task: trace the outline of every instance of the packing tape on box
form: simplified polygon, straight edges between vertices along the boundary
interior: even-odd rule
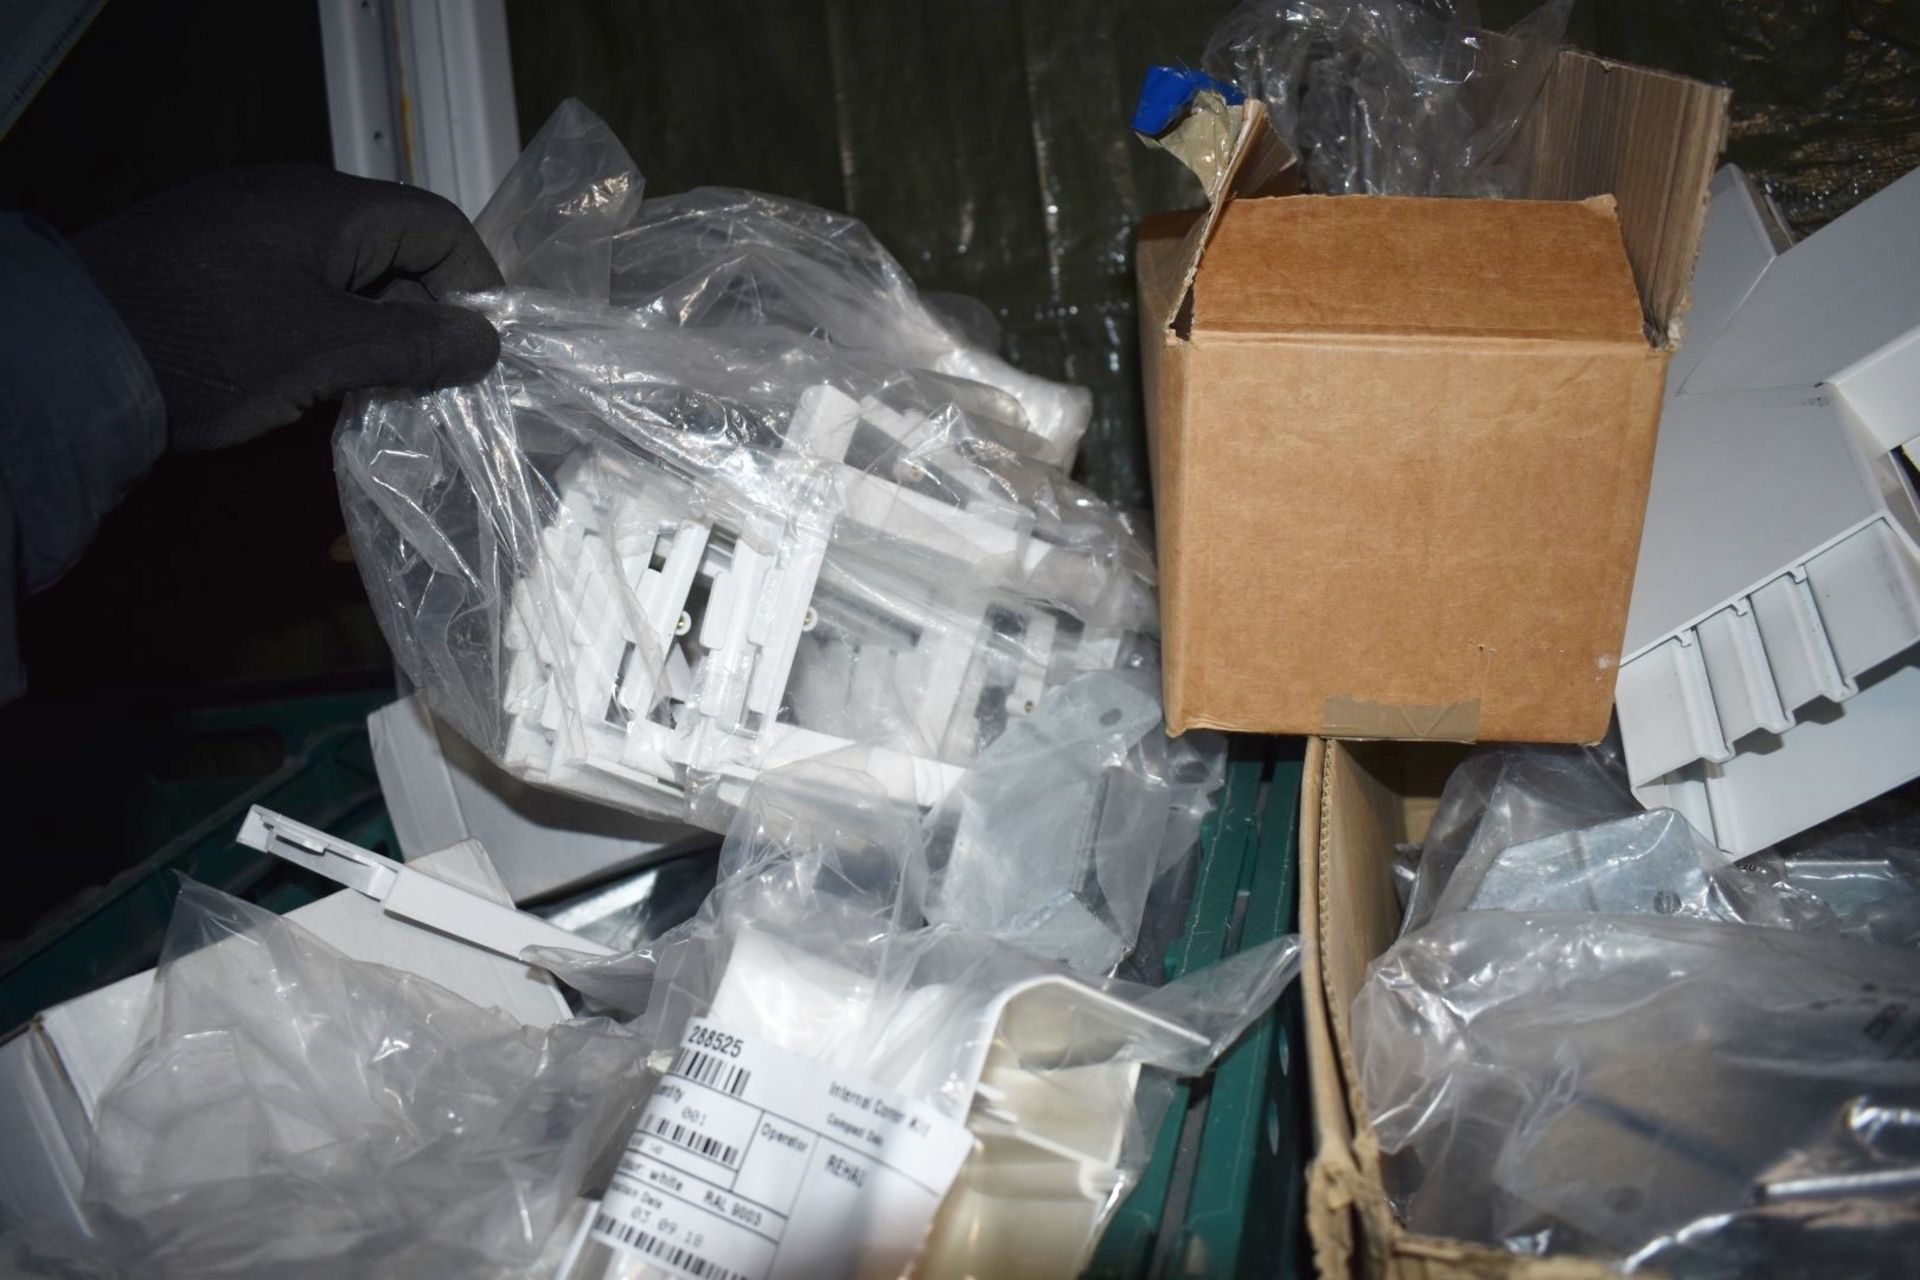
[[[1321,736],[1339,738],[1373,738],[1472,742],[1478,739],[1481,705],[1479,698],[1438,705],[1380,703],[1338,694],[1324,699]]]

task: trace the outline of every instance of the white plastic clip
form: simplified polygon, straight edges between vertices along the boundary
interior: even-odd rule
[[[470,891],[257,806],[251,807],[237,839],[241,844],[294,862],[379,902],[386,913],[516,960],[530,947],[552,947],[598,956],[614,954],[612,949],[569,932],[535,916],[498,904]]]

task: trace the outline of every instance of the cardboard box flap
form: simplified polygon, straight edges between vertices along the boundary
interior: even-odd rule
[[[1141,341],[1151,350],[1157,346],[1166,330],[1172,326],[1185,298],[1193,261],[1188,240],[1209,213],[1205,208],[1152,215],[1143,220],[1136,245],[1136,272],[1140,306]]]
[[[1236,201],[1217,222],[1205,251],[1208,267],[1193,283],[1191,333],[1357,336],[1422,335],[1615,343],[1645,350],[1640,302],[1609,196],[1568,202],[1307,196]]]
[[[1397,897],[1392,887],[1390,864],[1382,858],[1341,855],[1351,849],[1391,849],[1400,843],[1422,841],[1431,811],[1411,812],[1389,771],[1401,760],[1401,752],[1376,744],[1332,743],[1321,758],[1320,826],[1315,832],[1317,940],[1321,948],[1320,965],[1337,1060],[1352,1110],[1349,1122],[1363,1170],[1377,1177],[1379,1152],[1359,1106],[1358,1073],[1350,1035],[1349,1010],[1367,976],[1370,962],[1389,947],[1399,932]],[[1458,758],[1451,750],[1429,747],[1425,753],[1445,752],[1445,759]]]
[[[1303,977],[1315,1151],[1308,1175],[1307,1220],[1319,1275],[1381,1277],[1385,1280],[1606,1280],[1619,1274],[1600,1260],[1572,1256],[1528,1257],[1483,1244],[1418,1234],[1397,1220],[1383,1180],[1382,1158],[1356,1078],[1348,1011],[1373,959],[1395,939],[1399,914],[1391,872],[1395,843],[1423,839],[1447,776],[1462,756],[1458,748],[1407,744],[1360,744],[1311,739],[1307,748],[1302,797],[1300,919],[1308,942]]]
[[[1527,161],[1525,196],[1532,201],[1580,201],[1611,194],[1645,321],[1664,342],[1676,341],[1705,219],[1707,189],[1727,137],[1730,91],[1681,76],[1618,63],[1570,50],[1562,52],[1511,147]],[[1202,256],[1212,251],[1223,212],[1236,200],[1291,192],[1299,187],[1296,158],[1269,124],[1263,105],[1253,100],[1247,110],[1221,185],[1202,214],[1150,220],[1142,240],[1180,238],[1180,248],[1149,255],[1144,246],[1139,264],[1142,293],[1159,328],[1179,327]]]
[[[1210,240],[1225,208],[1234,200],[1245,197],[1286,194],[1298,188],[1297,162],[1292,152],[1269,125],[1263,103],[1249,100],[1219,187],[1210,194],[1206,210],[1149,219],[1142,229],[1142,245],[1136,265],[1142,295],[1158,328],[1176,327]]]
[[[1512,146],[1528,162],[1525,195],[1531,199],[1578,200],[1605,193],[1616,196],[1621,229],[1648,323],[1665,341],[1677,341],[1705,220],[1708,188],[1727,137],[1730,90],[1679,76],[1614,62],[1569,50],[1561,54]]]

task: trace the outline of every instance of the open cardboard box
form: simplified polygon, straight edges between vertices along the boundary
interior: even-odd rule
[[[1295,196],[1293,158],[1251,103],[1207,210],[1148,221],[1140,233],[1138,282],[1161,573],[1165,704],[1169,727],[1441,740],[1596,741],[1607,727],[1646,499],[1666,363],[1679,333],[1711,176],[1726,134],[1726,90],[1569,52],[1559,58],[1515,150],[1531,160],[1525,201]]]
[[[1308,1173],[1308,1226],[1318,1272],[1321,1276],[1440,1280],[1581,1280],[1618,1274],[1602,1264],[1582,1258],[1524,1258],[1491,1246],[1416,1234],[1398,1222],[1387,1199],[1379,1147],[1359,1087],[1348,1013],[1373,961],[1396,939],[1401,913],[1391,873],[1396,844],[1423,840],[1445,783],[1465,749],[1445,744],[1312,739],[1308,745],[1302,783],[1300,854],[1300,925],[1307,944],[1303,975],[1310,1091],[1316,1151]]]

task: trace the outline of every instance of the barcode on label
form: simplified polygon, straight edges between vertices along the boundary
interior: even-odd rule
[[[657,1237],[631,1224],[621,1223],[604,1212],[595,1214],[594,1233],[611,1237],[637,1252],[662,1261],[683,1271],[697,1280],[747,1280],[743,1273],[734,1271],[698,1254]]]
[[[737,1148],[675,1122],[665,1116],[656,1116],[649,1127],[658,1137],[731,1168],[735,1166],[740,1153]]]
[[[749,1070],[716,1056],[683,1046],[678,1052],[671,1069],[671,1073],[683,1076],[701,1084],[736,1097],[743,1094],[752,1076]]]

